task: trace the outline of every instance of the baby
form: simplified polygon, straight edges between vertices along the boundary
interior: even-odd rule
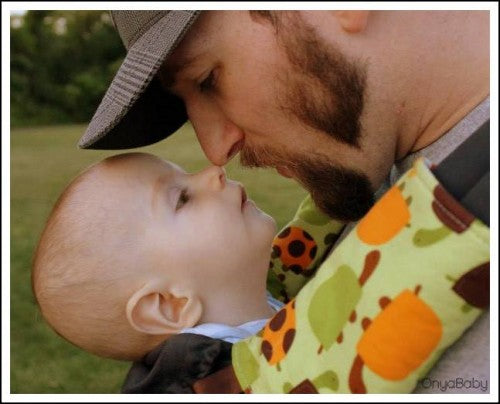
[[[232,342],[258,332],[282,305],[266,292],[266,277],[269,266],[270,249],[276,230],[275,221],[248,199],[241,184],[227,179],[223,168],[211,166],[196,174],[189,174],[176,165],[145,153],[129,153],[110,157],[90,167],[69,184],[55,205],[40,239],[34,258],[32,278],[33,290],[44,318],[59,335],[85,350],[100,356],[136,362],[173,335],[184,333],[202,334]]]
[[[132,153],[108,158],[86,170],[68,186],[55,206],[42,235],[34,258],[33,289],[44,317],[58,333],[81,348],[101,356],[135,361],[122,388],[123,393],[348,392],[410,392],[450,345],[454,343],[489,305],[489,230],[445,192],[421,159],[370,211],[315,273],[285,307],[273,302],[266,290],[270,251],[276,231],[275,222],[248,200],[241,184],[226,179],[222,168],[212,166],[196,174],[188,174],[177,166],[145,153]],[[294,265],[311,268],[315,256],[321,257],[318,245],[326,251],[333,224],[321,221],[311,203],[303,203],[294,219],[279,236],[282,248],[274,248],[284,272]],[[447,266],[436,260],[436,250],[430,246],[439,243],[455,252],[467,248],[467,260],[457,253]],[[394,217],[403,217],[394,233]],[[466,220],[467,230],[453,226]],[[436,240],[435,229],[447,236]],[[394,215],[394,205],[405,214]],[[382,232],[388,224],[392,233]],[[382,244],[378,235],[387,234]]]

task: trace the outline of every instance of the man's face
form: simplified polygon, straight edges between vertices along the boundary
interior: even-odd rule
[[[160,76],[165,85],[184,100],[189,116],[205,154],[214,164],[223,165],[237,153],[241,151],[241,163],[247,166],[273,166],[282,174],[296,179],[310,192],[317,205],[329,215],[342,220],[356,220],[363,216],[373,203],[373,194],[368,177],[362,170],[363,164],[360,158],[360,117],[363,109],[365,78],[363,66],[350,61],[324,40],[296,13],[279,16],[273,24],[264,17],[250,15],[248,11],[237,12],[214,12],[204,13],[162,69]]]

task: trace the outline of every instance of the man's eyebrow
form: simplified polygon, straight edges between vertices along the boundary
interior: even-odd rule
[[[162,85],[166,89],[171,89],[175,85],[178,74],[183,70],[187,69],[191,66],[199,59],[199,54],[188,58],[186,58],[183,62],[179,63],[166,62],[159,68],[158,76]]]

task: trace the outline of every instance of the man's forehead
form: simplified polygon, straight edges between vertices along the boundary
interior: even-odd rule
[[[213,21],[215,16],[213,12],[205,11],[200,16],[175,48],[171,55],[172,59],[187,60],[193,57],[197,53],[203,50],[210,42],[214,32]]]
[[[207,20],[206,16],[210,13],[205,10],[168,58],[164,61],[160,70],[160,74],[163,84],[169,87],[174,83],[178,75],[192,66],[205,54],[211,43],[213,38],[207,26]]]

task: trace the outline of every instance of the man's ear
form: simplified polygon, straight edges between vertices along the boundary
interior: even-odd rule
[[[351,33],[357,33],[361,32],[366,28],[370,11],[362,10],[340,10],[335,12],[335,15],[344,31]]]
[[[194,296],[188,296],[176,295],[167,291],[159,291],[150,285],[147,285],[134,293],[127,302],[126,311],[127,318],[131,326],[138,331],[144,333],[157,335],[178,333],[184,328],[195,326],[201,317],[202,311],[202,305],[198,297]]]

